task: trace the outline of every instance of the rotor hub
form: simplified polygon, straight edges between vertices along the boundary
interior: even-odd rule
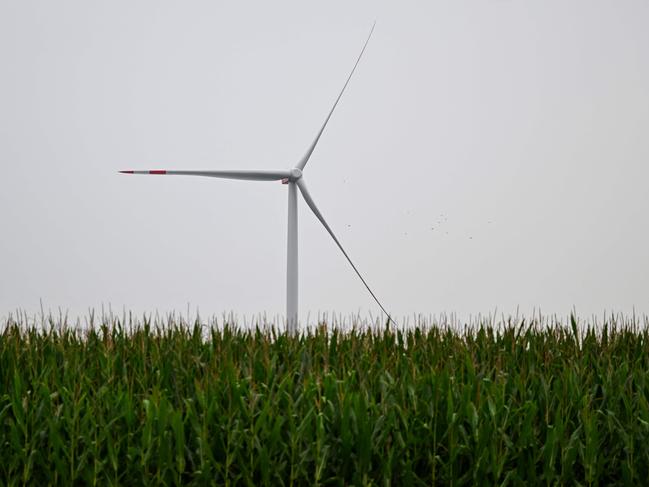
[[[291,168],[289,180],[292,182],[296,181],[302,177],[302,170],[298,168],[293,168],[292,170]]]

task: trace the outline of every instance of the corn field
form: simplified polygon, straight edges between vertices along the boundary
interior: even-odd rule
[[[425,485],[646,484],[649,479],[649,331],[634,320],[579,327],[575,319],[549,325],[525,321],[478,325],[460,331],[447,326],[342,330],[322,324],[294,338],[267,327],[246,330],[227,325],[209,327],[172,320],[156,323],[146,319],[128,325],[116,318],[83,330],[51,321],[48,326],[34,326],[9,317],[0,329],[0,485]]]

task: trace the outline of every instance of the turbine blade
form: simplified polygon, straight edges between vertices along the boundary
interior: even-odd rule
[[[373,32],[376,23],[375,21],[353,68],[350,73],[344,85],[328,115],[314,140],[303,157],[297,165],[300,170],[303,170],[312,154],[328,122],[334,111],[346,88],[365,50]]]
[[[259,170],[232,170],[210,171],[176,170],[123,170],[119,173],[130,174],[163,175],[174,175],[197,176],[211,177],[241,180],[268,181],[280,180],[285,179],[290,177],[290,171],[280,170],[273,171]]]
[[[349,256],[320,212],[308,191],[303,177],[296,181],[298,187],[305,201],[318,219],[323,225],[330,235],[360,279],[373,298],[392,323],[396,325],[396,323],[378,299],[356,267]]]

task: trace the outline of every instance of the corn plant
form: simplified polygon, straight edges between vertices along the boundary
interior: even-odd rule
[[[54,319],[37,326],[9,317],[0,332],[0,485],[485,485],[645,484],[649,475],[649,331],[633,320],[610,319],[602,325],[580,326],[573,316],[567,324],[532,322],[481,323],[460,330],[445,326],[417,326],[406,329],[359,327],[343,330],[322,324],[298,336],[287,336],[270,327],[247,329],[182,322],[173,317],[165,321],[146,318],[138,322],[112,318],[88,327],[71,327]]]

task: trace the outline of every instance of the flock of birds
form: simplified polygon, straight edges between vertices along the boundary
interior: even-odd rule
[[[440,213],[436,221],[431,225],[434,225],[430,227],[430,231],[435,231],[436,229],[439,231],[443,231],[444,235],[449,235],[449,232],[443,228],[448,221],[448,217],[444,213]],[[473,240],[473,236],[471,234],[467,237],[469,240]],[[405,215],[410,215],[412,211],[407,210]],[[408,237],[408,232],[404,232],[403,235]],[[347,224],[347,229],[351,228],[351,224]],[[491,219],[486,223],[492,224]]]

